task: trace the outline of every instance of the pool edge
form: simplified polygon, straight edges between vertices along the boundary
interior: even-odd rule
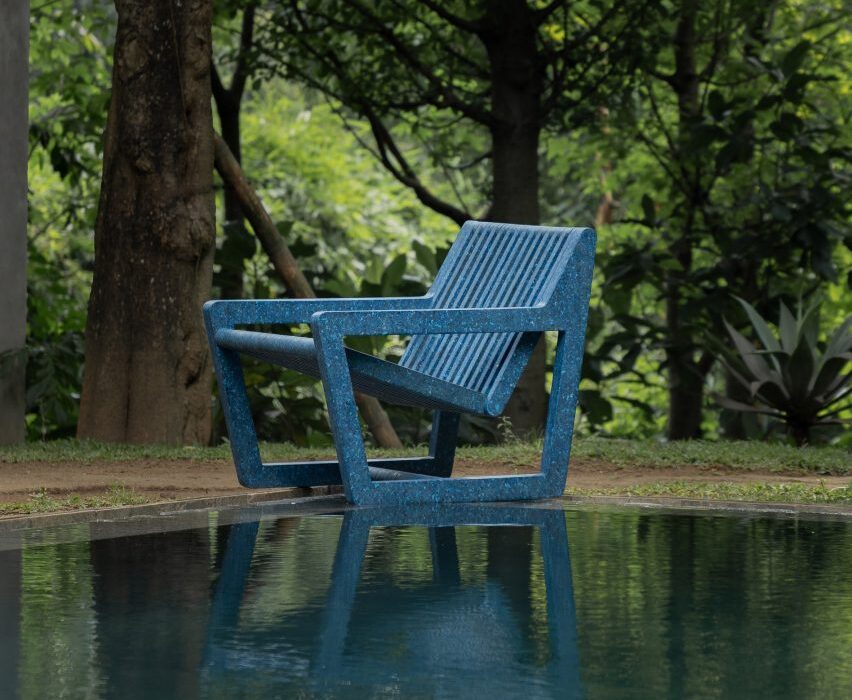
[[[294,513],[305,514],[314,509],[345,508],[346,504],[339,494],[317,493],[306,494],[300,489],[276,489],[249,493],[154,502],[140,505],[0,517],[0,531],[13,531],[105,521],[111,522],[163,515],[172,515],[192,511],[209,511],[249,506],[270,505],[292,506]],[[749,514],[809,515],[852,518],[852,506],[829,504],[761,503],[742,501],[664,497],[613,496],[583,496],[568,495],[545,503],[552,507],[556,504],[585,506],[598,505],[630,508],[693,511],[739,512]]]

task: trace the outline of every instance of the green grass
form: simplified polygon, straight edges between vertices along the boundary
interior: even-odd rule
[[[55,498],[43,490],[32,495],[30,499],[22,502],[0,503],[0,516],[37,514],[71,510],[76,510],[134,505],[139,505],[149,502],[146,497],[122,486],[114,485],[106,493],[92,496],[73,495],[66,497]]]
[[[758,483],[746,484],[726,482],[718,483],[673,481],[655,483],[622,489],[566,489],[566,495],[585,496],[617,496],[656,497],[765,503],[825,504],[852,505],[852,482],[845,487],[829,488],[823,483],[812,485],[795,483],[769,484]]]
[[[758,471],[811,473],[842,476],[852,473],[852,454],[847,450],[835,447],[809,447],[799,448],[792,445],[754,441],[687,441],[664,443],[653,441],[591,438],[579,441],[575,454],[588,458],[596,458],[618,465],[637,465],[659,467],[693,466],[708,467],[716,466]]]
[[[583,438],[575,441],[573,457],[600,460],[618,467],[639,466],[653,468],[665,468],[681,466],[718,467],[759,471],[837,475],[852,474],[852,455],[846,450],[834,447],[800,447],[752,441],[742,442],[691,441],[668,443],[621,439]],[[0,448],[0,462],[15,463],[38,461],[123,461],[145,459],[194,460],[231,459],[227,444],[216,447],[183,447],[119,445],[70,440],[62,440]],[[538,442],[512,442],[497,446],[460,448],[459,457],[516,465],[537,463],[540,447]],[[265,460],[293,460],[331,457],[332,449],[306,449],[287,444],[263,444],[260,449]],[[423,447],[398,450],[371,450],[378,456],[403,456],[425,451]]]
[[[668,468],[686,466],[710,468],[717,467],[741,470],[832,475],[852,474],[852,455],[846,450],[834,447],[810,447],[800,448],[790,445],[752,441],[687,441],[666,443],[650,440],[613,439],[589,437],[576,440],[572,452],[572,458],[595,459],[619,467],[640,466],[650,468]],[[521,463],[533,462],[538,459],[540,445],[519,442],[495,447],[463,448],[458,453],[463,456]]]

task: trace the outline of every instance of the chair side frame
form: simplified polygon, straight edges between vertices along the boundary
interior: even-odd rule
[[[252,488],[341,484],[350,503],[365,505],[441,502],[477,502],[554,498],[562,495],[567,478],[581,370],[595,249],[595,235],[591,229],[583,230],[572,256],[549,303],[532,307],[433,309],[430,295],[411,298],[208,302],[205,306],[205,319],[239,483]],[[451,478],[459,418],[458,414],[436,410],[427,458],[367,459],[345,351],[344,338],[359,335],[537,332],[556,331],[558,336],[540,470],[537,474]],[[238,353],[218,347],[215,340],[217,330],[249,324],[294,324],[309,323],[315,340],[337,460],[264,464],[261,459]],[[500,385],[492,393],[504,392]]]

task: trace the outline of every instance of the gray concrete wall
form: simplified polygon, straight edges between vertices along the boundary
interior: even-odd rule
[[[22,551],[14,549],[0,552],[0,614],[0,685],[0,698],[15,698],[19,697],[17,685],[21,635],[20,631],[21,623],[22,565]]]
[[[27,169],[28,132],[28,30],[29,0],[3,0],[0,12],[0,444],[15,442],[24,439],[24,390],[26,299]]]

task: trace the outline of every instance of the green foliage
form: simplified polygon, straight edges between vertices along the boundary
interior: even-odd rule
[[[32,440],[74,435],[82,377],[85,316],[93,257],[92,233],[96,211],[100,171],[101,141],[108,105],[114,11],[106,4],[64,0],[38,5],[31,10],[30,35],[31,70],[30,84],[29,233],[28,240],[27,417],[28,435]]]
[[[816,437],[818,429],[843,424],[839,416],[852,405],[843,401],[849,397],[852,379],[849,364],[852,359],[852,315],[823,342],[819,342],[819,307],[812,306],[804,310],[800,304],[795,315],[781,302],[777,334],[751,305],[740,299],[759,344],[759,349],[727,322],[726,327],[737,351],[722,352],[731,374],[748,390],[752,401],[762,405],[758,406],[749,405],[724,397],[717,398],[722,407],[764,414],[782,420],[798,446],[810,442]]]
[[[658,4],[646,22],[629,24],[619,11],[638,12],[641,1],[619,8],[608,2],[556,5],[537,39],[558,70],[548,76],[548,87],[563,79],[567,91],[551,96],[540,152],[541,220],[558,225],[590,222],[604,192],[613,194],[613,223],[600,225],[598,264],[581,390],[579,432],[654,438],[665,428],[668,356],[675,345],[695,364],[716,358],[706,339],[725,335],[723,317],[734,318],[733,292],[765,316],[783,299],[820,298],[824,323],[840,326],[850,304],[849,158],[850,38],[839,3],[778,3],[770,14],[761,3],[747,1],[698,7],[699,109],[683,121],[670,82],[677,6]],[[438,268],[456,226],[429,209],[375,159],[372,122],[357,116],[355,97],[370,97],[404,158],[428,190],[459,209],[484,217],[491,197],[489,131],[473,119],[458,117],[445,95],[463,96],[476,110],[489,108],[487,58],[479,43],[440,19],[426,4],[400,2],[375,6],[386,25],[355,15],[354,4],[326,0],[316,4],[263,3],[243,114],[243,166],[320,296],[422,294]],[[33,6],[31,24],[29,298],[27,394],[30,439],[73,435],[83,366],[82,338],[94,251],[92,239],[99,189],[101,143],[109,96],[114,12],[110,3],[64,0]],[[316,382],[266,365],[248,363],[245,368],[261,437],[324,450],[329,443],[322,392]],[[286,294],[253,237],[220,237],[217,264],[243,272],[247,297],[276,298]],[[214,48],[221,67],[234,60],[242,0],[218,1]],[[429,415],[391,407],[391,418],[407,442],[425,441]],[[269,19],[294,20],[293,6],[310,13],[320,34],[292,37]],[[401,355],[404,338],[359,339],[360,348],[393,360]],[[437,84],[405,61],[394,60],[386,29],[417,50],[412,55]],[[580,84],[570,77],[583,72],[590,83],[603,80],[594,100],[578,100]],[[346,56],[345,74],[319,71],[329,57],[326,47]],[[463,440],[480,442],[492,428],[472,420],[463,425]],[[681,328],[674,336],[667,319],[667,296],[676,291]],[[478,17],[479,4],[447,3],[448,9],[467,20]],[[718,435],[717,405],[706,405],[705,435]],[[628,84],[614,63],[627,56],[638,71]],[[286,75],[308,85],[307,70],[319,92],[274,76]],[[721,380],[718,363],[705,374],[712,388]],[[574,45],[583,45],[579,63],[569,65]],[[350,21],[338,32],[329,18]],[[592,31],[609,11],[606,30]]]
[[[695,92],[689,92],[678,72],[676,35],[685,5],[674,5],[660,24],[647,28],[655,37],[637,76],[635,97],[599,117],[592,149],[585,149],[586,162],[617,198],[615,222],[601,231],[602,295],[606,343],[601,358],[610,368],[637,353],[655,355],[654,370],[638,393],[655,397],[660,371],[667,374],[676,361],[701,380],[711,375],[715,357],[708,352],[703,338],[724,335],[723,316],[732,314],[731,294],[747,299],[764,313],[782,298],[808,296],[836,282],[847,300],[849,292],[837,271],[848,269],[850,184],[850,148],[847,32],[843,28],[843,13],[832,4],[807,6],[781,2],[772,14],[764,3],[743,2],[724,5],[700,5],[694,22]],[[618,394],[611,383],[601,394],[611,403]],[[600,191],[600,181],[588,184]]]
[[[265,84],[263,91],[249,89],[242,108],[243,166],[319,297],[417,295],[425,293],[445,254],[455,226],[444,218],[419,205],[414,195],[383,169],[369,154],[359,149],[358,140],[369,129],[365,123],[352,119],[344,129],[333,105],[317,99],[299,87],[275,80]],[[246,362],[246,380],[259,437],[273,441],[290,441],[308,448],[330,445],[321,386],[309,377],[261,363]],[[264,253],[255,246],[243,269],[247,297],[276,298],[287,295]],[[403,439],[418,443],[427,434],[429,415],[390,408],[392,419]],[[393,360],[399,358],[403,348],[399,338],[361,338],[352,340],[353,347]],[[219,255],[218,259],[227,262],[229,255]]]

